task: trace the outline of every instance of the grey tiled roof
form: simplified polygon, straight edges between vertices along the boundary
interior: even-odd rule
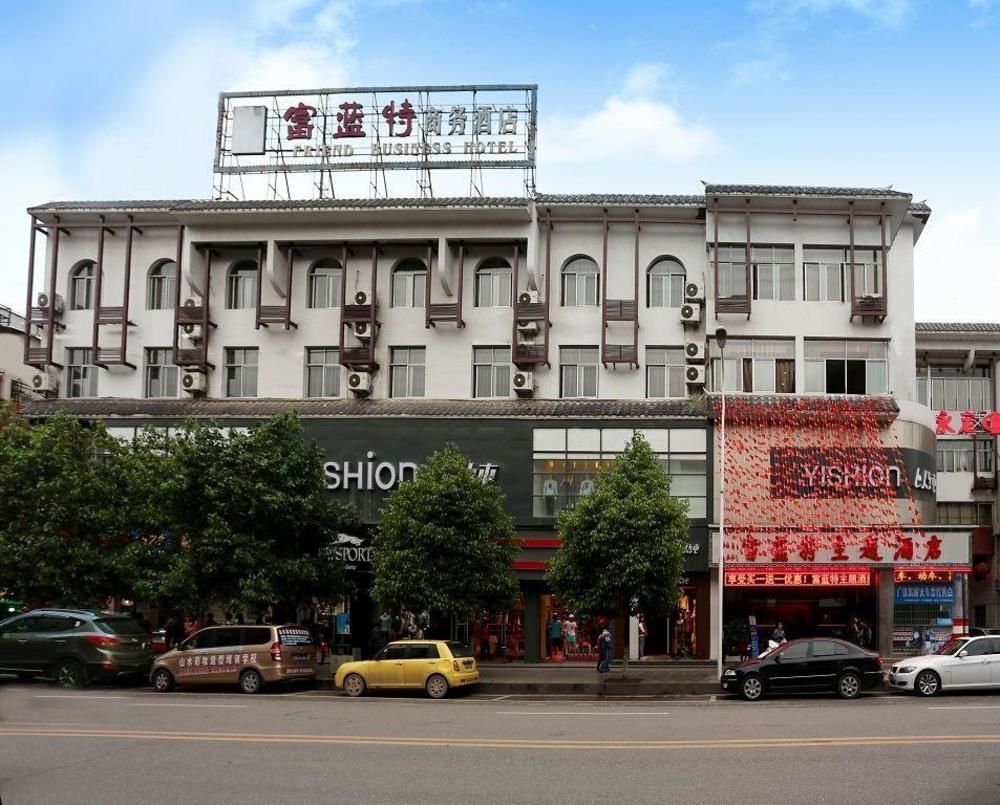
[[[865,188],[808,186],[707,184],[705,188],[705,195],[736,195],[806,197],[855,197],[878,198],[909,198],[911,194],[889,188]]]
[[[915,214],[930,214],[932,211],[929,205],[924,202],[915,202],[910,204],[909,208],[909,212]]]
[[[528,199],[524,197],[450,197],[446,198],[392,198],[295,200],[291,201],[277,200],[218,201],[203,200],[178,202],[173,209],[178,212],[197,211],[261,210],[389,209],[408,208],[416,209],[439,208],[460,208],[527,207]]]
[[[915,327],[916,332],[921,333],[1000,333],[1000,323],[990,322],[916,322]]]
[[[128,200],[106,201],[51,201],[28,209],[29,213],[49,212],[53,213],[64,212],[101,212],[120,211],[124,212],[133,211],[152,211],[167,212],[183,204],[194,203],[189,200],[177,199],[170,200]]]
[[[706,198],[702,195],[661,195],[649,194],[645,195],[625,194],[540,194],[535,197],[536,204],[545,205],[586,205],[669,206],[703,206]]]
[[[32,401],[23,407],[23,415],[31,417],[43,417],[63,413],[82,418],[114,418],[118,417],[183,419],[188,418],[258,418],[295,409],[303,417],[519,418],[606,419],[613,418],[634,419],[688,417],[703,418],[707,410],[704,399],[678,400],[537,400],[533,399],[453,400],[380,399],[376,400],[256,399],[137,399],[97,398],[84,399]]]

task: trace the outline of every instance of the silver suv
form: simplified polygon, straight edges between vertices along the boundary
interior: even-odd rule
[[[124,615],[83,609],[38,609],[0,622],[0,672],[13,673],[24,681],[39,676],[48,676],[61,686],[79,687],[96,680],[142,679],[147,675],[152,661],[152,654],[145,631],[133,618]]]

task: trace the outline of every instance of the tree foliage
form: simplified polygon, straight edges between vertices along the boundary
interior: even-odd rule
[[[402,484],[389,496],[382,511],[380,529],[372,551],[375,576],[374,597],[384,606],[460,614],[508,609],[516,599],[518,588],[510,567],[517,551],[513,522],[506,510],[505,493],[494,482],[483,482],[468,466],[470,460],[451,445],[431,456],[413,479]]]
[[[684,563],[684,546],[688,538],[687,503],[669,495],[669,480],[658,458],[642,435],[636,432],[612,469],[598,476],[592,494],[582,498],[573,509],[563,511],[559,519],[560,549],[550,564],[547,579],[556,595],[575,610],[593,614],[619,615],[661,611],[675,602]]]

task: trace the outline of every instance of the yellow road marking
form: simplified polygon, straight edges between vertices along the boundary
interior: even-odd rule
[[[1000,744],[1000,734],[887,736],[853,736],[753,739],[683,740],[570,740],[408,737],[359,735],[255,734],[212,732],[190,732],[38,727],[0,727],[0,736],[19,737],[46,737],[123,739],[164,741],[258,743],[314,745],[370,745],[421,748],[463,748],[615,750],[734,749],[761,749],[807,747],[846,747],[859,746],[966,744]]]

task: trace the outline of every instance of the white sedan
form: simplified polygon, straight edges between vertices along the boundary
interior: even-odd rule
[[[1000,686],[1000,637],[981,636],[956,638],[948,642],[933,654],[913,657],[897,662],[889,670],[889,685],[895,688],[912,691],[924,696],[932,696],[945,689],[983,689]]]

